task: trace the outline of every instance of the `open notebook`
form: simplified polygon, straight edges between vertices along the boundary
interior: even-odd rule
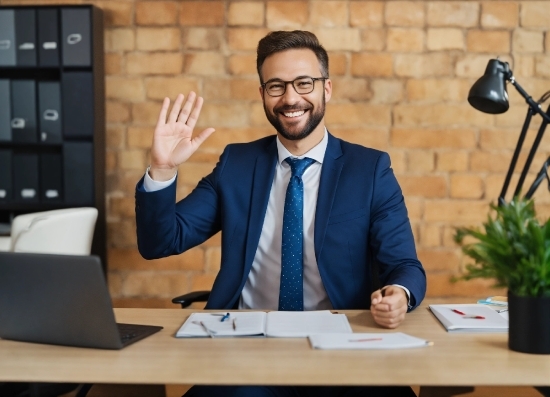
[[[346,316],[342,314],[334,314],[328,311],[285,312],[279,311],[268,312],[256,311],[231,312],[215,313],[192,313],[176,333],[176,337],[239,337],[256,336],[279,337],[306,337],[312,334],[341,333],[352,333],[351,328]]]
[[[493,309],[485,305],[477,304],[433,304],[428,307],[435,316],[442,324],[448,332],[508,332],[508,321],[505,317],[498,313]]]

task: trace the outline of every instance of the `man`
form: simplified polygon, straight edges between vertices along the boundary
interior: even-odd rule
[[[215,129],[209,127],[193,137],[193,131],[204,100],[191,92],[185,101],[180,93],[169,113],[170,100],[165,98],[153,139],[150,168],[136,188],[136,207],[138,246],[141,254],[150,259],[178,254],[203,242],[221,230],[222,246],[221,267],[213,286],[206,309],[316,310],[323,309],[370,309],[375,321],[383,327],[395,328],[404,320],[406,312],[417,306],[424,297],[426,285],[425,274],[416,256],[414,242],[402,194],[391,168],[388,154],[337,139],[326,130],[324,122],[325,104],[332,96],[332,83],[328,75],[328,55],[312,33],[302,31],[270,33],[259,42],[257,64],[265,113],[278,134],[249,143],[228,145],[211,174],[202,179],[192,193],[175,204],[176,168],[188,159]],[[355,392],[348,388],[216,388],[192,388],[189,395],[293,395],[342,395]],[[389,388],[381,388],[368,395],[383,395]],[[413,391],[400,389],[405,394]]]

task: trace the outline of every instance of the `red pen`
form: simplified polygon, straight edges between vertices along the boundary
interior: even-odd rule
[[[380,341],[384,339],[382,338],[364,338],[362,339],[352,339],[347,341],[350,342],[361,342],[376,341]]]
[[[474,315],[470,316],[466,316],[462,318],[478,319],[485,319],[485,317],[480,315]]]
[[[462,315],[464,315],[467,314],[461,311],[456,309],[452,309],[452,311],[456,313]]]

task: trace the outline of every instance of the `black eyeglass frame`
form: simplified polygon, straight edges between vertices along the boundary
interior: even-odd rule
[[[314,91],[315,87],[315,82],[320,80],[324,81],[330,78],[328,77],[318,77],[318,78],[307,76],[300,76],[291,81],[286,81],[278,79],[271,79],[264,83],[261,83],[261,86],[268,95],[272,97],[279,97],[285,95],[287,85],[290,84],[292,85],[296,93],[300,95],[306,95]],[[312,87],[311,91],[302,93],[298,92],[298,90],[294,84],[298,80],[305,79],[307,78],[312,80]],[[273,82],[278,82],[284,84],[284,89],[282,93],[278,95],[274,95],[270,94],[267,88],[266,85]]]

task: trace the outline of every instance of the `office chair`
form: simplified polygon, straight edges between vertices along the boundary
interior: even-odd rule
[[[11,233],[9,237],[0,237],[0,251],[55,254],[90,255],[93,236],[98,214],[98,209],[90,207],[80,207],[55,210],[24,214],[14,217],[11,226]],[[68,393],[80,387],[77,393],[77,397],[84,397],[92,385],[88,384],[83,385],[63,383],[6,383],[0,382],[0,395],[10,397],[53,397]]]
[[[32,213],[24,214],[14,217],[11,227],[11,235],[7,237],[0,237],[0,251],[81,255],[90,255],[91,247],[98,212],[97,208],[87,207],[80,208],[70,208]]]

